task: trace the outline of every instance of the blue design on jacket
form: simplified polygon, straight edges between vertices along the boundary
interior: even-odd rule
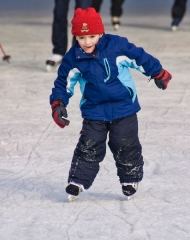
[[[58,76],[54,83],[54,87],[50,96],[50,104],[57,99],[61,99],[67,105],[68,105],[70,97],[74,95],[74,88],[77,82],[80,84],[80,89],[82,96],[80,104],[80,108],[82,113],[82,117],[91,120],[99,120],[110,121],[131,115],[141,110],[138,101],[136,88],[132,77],[130,73],[129,68],[135,69],[147,76],[155,76],[160,73],[162,67],[159,61],[149,54],[145,52],[143,48],[137,47],[133,44],[128,42],[126,38],[114,35],[104,34],[96,46],[95,53],[94,55],[85,53],[80,47],[78,43],[70,49],[64,57],[58,71]]]

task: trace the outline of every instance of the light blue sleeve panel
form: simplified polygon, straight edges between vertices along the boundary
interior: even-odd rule
[[[129,70],[129,67],[137,70],[143,73],[145,72],[142,66],[139,66],[137,65],[135,60],[132,60],[125,56],[119,56],[118,58],[117,56],[116,62],[118,69],[119,75],[118,73],[118,78],[121,82],[129,91],[129,93],[131,88],[133,92],[133,94],[132,101],[134,102],[136,98],[137,93],[135,85],[132,77]]]
[[[77,83],[80,79],[81,78],[81,74],[79,70],[76,68],[75,68],[71,70],[70,71],[67,78],[67,92],[69,92],[73,97],[74,93],[74,88]]]
[[[132,68],[137,70],[143,73],[145,73],[145,71],[143,67],[142,66],[138,66],[134,58],[133,60],[125,56],[119,56],[118,58],[117,56],[116,63],[118,65],[120,63],[124,66]]]
[[[77,83],[78,82],[79,82],[81,94],[82,94],[82,98],[80,102],[80,105],[86,101],[83,96],[84,91],[86,82],[87,82],[86,80],[82,78],[82,74],[80,72],[77,68],[75,68],[71,70],[68,75],[67,80],[67,92],[69,92],[73,97],[74,93],[74,88]]]
[[[87,82],[86,80],[81,77],[79,81],[81,94],[82,94],[82,97],[80,103],[80,107],[86,100],[84,97],[84,92],[85,86]]]

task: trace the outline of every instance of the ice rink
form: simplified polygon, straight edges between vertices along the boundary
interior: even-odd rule
[[[0,0],[0,41],[6,53],[12,56],[9,64],[0,60],[0,93],[1,97],[0,118],[0,240],[140,240],[190,240],[190,234],[190,62],[190,9],[189,7],[178,32],[172,32],[170,28],[171,19],[170,14],[172,0],[149,0],[125,1],[121,20],[122,26],[117,32],[112,29],[109,12],[110,1],[104,0],[101,12],[107,33],[122,35],[126,37],[137,46],[141,46],[149,53],[158,58],[165,69],[172,73],[173,78],[169,85],[168,89],[164,91],[157,88],[153,81],[148,82],[148,78],[136,71],[132,70],[132,74],[136,84],[139,99],[142,109],[138,114],[139,124],[139,135],[143,150],[144,162],[144,177],[135,196],[128,202],[121,191],[112,154],[108,147],[106,156],[101,165],[100,171],[91,188],[82,194],[76,202],[68,203],[65,189],[73,151],[78,140],[82,121],[79,108],[80,95],[79,88],[75,88],[75,96],[70,100],[70,104],[67,108],[71,126],[62,129],[57,126],[52,119],[49,98],[57,72],[47,73],[45,69],[45,61],[51,54],[51,29],[53,5],[53,0],[28,1]],[[70,2],[69,23],[73,13],[74,0]],[[72,42],[69,35],[69,44]]]

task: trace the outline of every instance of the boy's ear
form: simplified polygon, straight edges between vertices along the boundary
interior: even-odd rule
[[[103,34],[99,34],[100,38],[104,35]]]

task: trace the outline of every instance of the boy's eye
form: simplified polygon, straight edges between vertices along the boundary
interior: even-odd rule
[[[93,38],[96,36],[92,35],[89,37]]]

